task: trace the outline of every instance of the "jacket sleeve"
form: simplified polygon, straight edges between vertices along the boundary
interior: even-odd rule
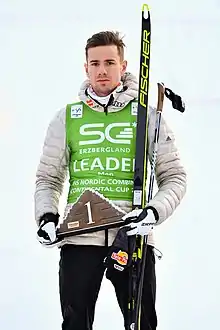
[[[60,109],[56,114],[49,124],[43,145],[43,149],[39,164],[37,168],[36,177],[36,182],[34,198],[35,214],[35,220],[39,226],[39,220],[42,215],[47,212],[58,213],[59,200],[62,193],[65,180],[67,175],[68,153],[66,146],[65,121],[65,109]]]
[[[186,192],[186,172],[181,161],[179,153],[175,143],[175,138],[172,131],[165,121],[162,115],[161,117],[160,130],[155,173],[158,189],[157,193],[153,196],[152,200],[147,205],[152,206],[157,210],[159,217],[158,224],[160,224],[172,215],[172,214],[180,203]],[[156,110],[150,107],[149,120],[149,130],[148,134],[149,144],[149,157],[151,163],[152,161],[153,146],[156,118]]]

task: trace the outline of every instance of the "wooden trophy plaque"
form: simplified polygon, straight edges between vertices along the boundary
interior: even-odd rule
[[[57,235],[59,239],[69,236],[77,235],[107,229],[114,228],[122,226],[124,222],[121,218],[127,213],[112,203],[101,194],[94,190],[88,190],[84,191],[77,201],[72,207],[63,221],[60,225],[57,231]]]

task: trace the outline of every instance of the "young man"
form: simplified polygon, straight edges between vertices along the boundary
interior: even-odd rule
[[[124,43],[117,33],[107,31],[95,34],[87,41],[85,71],[88,79],[82,84],[79,93],[79,101],[60,110],[50,123],[45,140],[42,156],[37,171],[35,202],[36,221],[38,225],[38,238],[41,243],[46,246],[56,241],[56,229],[59,220],[58,205],[68,170],[69,172],[69,191],[65,214],[87,188],[94,188],[126,212],[128,217],[133,214],[131,208],[132,202],[133,168],[135,152],[135,130],[138,90],[138,83],[135,77],[126,71],[127,63],[124,58]],[[61,249],[59,278],[60,298],[63,321],[62,330],[91,330],[94,319],[95,307],[101,283],[105,270],[103,262],[116,235],[118,228],[65,238],[59,245]],[[142,301],[141,330],[155,330],[157,326],[157,317],[155,308],[156,285],[153,231],[152,227],[160,224],[170,217],[181,201],[185,193],[186,187],[186,173],[181,163],[172,132],[163,119],[161,123],[158,156],[156,166],[156,177],[159,190],[144,210],[145,214],[144,220],[131,225],[128,235],[148,235],[148,248]],[[126,270],[118,275],[111,275],[110,279],[114,286],[118,302],[124,317],[125,328],[127,327],[128,283],[128,274]],[[151,158],[156,116],[155,109],[149,107],[149,125],[148,129],[149,147],[149,154]],[[138,219],[140,210],[136,215]]]

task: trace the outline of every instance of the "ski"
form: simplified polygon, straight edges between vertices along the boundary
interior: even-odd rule
[[[183,113],[185,110],[185,105],[180,96],[176,94],[170,89],[165,87],[163,83],[158,83],[158,99],[156,111],[156,117],[151,164],[151,171],[149,181],[148,195],[146,195],[147,172],[148,160],[148,106],[149,84],[150,63],[151,45],[151,21],[149,8],[147,4],[143,4],[142,9],[141,32],[140,66],[139,69],[139,91],[138,96],[137,119],[136,142],[136,147],[133,192],[133,198],[132,209],[144,209],[152,198],[155,175],[155,171],[161,118],[165,95],[172,103],[173,108]],[[136,249],[132,256],[132,265],[130,269],[129,280],[128,315],[127,330],[140,330],[141,310],[141,303],[144,280],[144,272],[146,263],[147,241],[147,236],[142,237],[138,235],[136,237]]]
[[[145,3],[142,8],[142,16],[141,39],[140,68],[139,77],[139,93],[138,97],[137,120],[136,147],[135,167],[134,174],[133,199],[133,208],[142,208],[145,202],[145,185],[147,158],[147,137],[148,109],[148,100],[149,82],[150,60],[151,32],[150,13],[147,5]],[[147,9],[147,19],[145,17]]]
[[[141,32],[140,66],[139,71],[139,85],[138,102],[137,113],[136,146],[133,192],[133,209],[140,208],[144,208],[146,203],[146,178],[147,174],[148,152],[148,106],[149,81],[150,63],[151,33],[151,21],[149,8],[147,4],[143,4],[142,9]],[[129,292],[128,311],[128,330],[140,330],[140,307],[138,301],[138,285],[140,276],[143,247],[143,239],[137,235],[136,242],[136,249],[133,255],[132,262],[132,266],[130,270]]]

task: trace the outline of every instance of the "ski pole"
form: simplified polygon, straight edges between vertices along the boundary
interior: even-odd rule
[[[163,84],[159,83],[158,84],[158,102],[156,112],[156,119],[154,141],[154,146],[152,154],[151,167],[151,171],[150,178],[148,195],[147,202],[149,202],[152,198],[155,175],[155,172],[157,155],[159,136],[159,134],[161,118],[163,108],[164,98],[165,89]],[[135,324],[131,325],[131,329],[137,330],[140,329],[141,306],[141,302],[143,289],[144,277],[144,272],[146,263],[147,243],[147,236],[144,236],[142,244],[143,246],[141,261],[140,273],[140,277],[138,285],[137,294],[136,304],[135,309]]]
[[[185,112],[185,105],[182,101],[181,97],[173,93],[170,89],[166,88],[163,83],[158,83],[158,101],[156,111],[156,117],[155,132],[153,144],[153,149],[151,163],[151,171],[149,185],[147,203],[152,199],[153,189],[155,177],[155,173],[157,156],[159,139],[160,126],[162,113],[163,109],[164,99],[164,94],[172,101],[173,108],[181,112]],[[144,275],[146,263],[147,243],[147,235],[143,237],[142,245],[143,247],[142,252],[140,270],[140,276],[138,285],[136,302],[135,311],[135,323],[130,326],[131,330],[140,330],[141,305],[142,296],[144,281]]]

